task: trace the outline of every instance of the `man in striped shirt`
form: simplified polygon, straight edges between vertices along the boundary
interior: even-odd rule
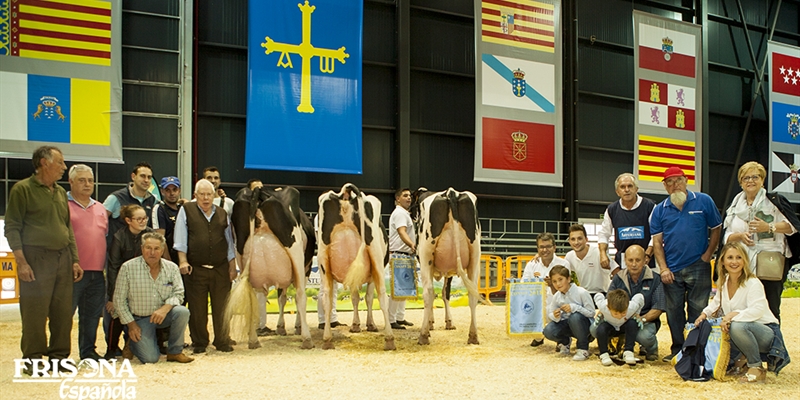
[[[167,247],[163,236],[154,232],[143,234],[142,241],[142,255],[126,262],[122,265],[117,279],[114,297],[114,304],[120,316],[120,321],[128,326],[132,352],[144,363],[156,363],[160,355],[156,337],[156,329],[169,328],[169,335],[167,361],[187,363],[194,359],[183,354],[184,337],[190,314],[188,309],[181,305],[184,295],[184,287],[177,264],[160,258]]]

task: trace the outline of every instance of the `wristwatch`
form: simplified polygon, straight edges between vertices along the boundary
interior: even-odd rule
[[[641,319],[642,323],[646,323],[647,321],[646,317],[641,317]]]
[[[769,226],[769,233],[771,234],[775,233],[776,229],[776,227],[775,223],[770,223]]]

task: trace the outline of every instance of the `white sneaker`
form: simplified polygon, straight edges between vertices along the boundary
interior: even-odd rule
[[[636,360],[633,352],[631,351],[624,351],[623,356],[624,361],[629,365],[634,365],[636,364]]]
[[[610,357],[609,353],[604,353],[600,355],[600,360],[602,365],[605,366],[610,366],[614,363],[613,362]]]
[[[570,346],[568,345],[558,344],[557,346],[558,356],[565,357],[569,356],[570,354]]]
[[[590,356],[590,354],[588,350],[584,350],[578,349],[573,357],[573,361],[583,361],[587,360]]]

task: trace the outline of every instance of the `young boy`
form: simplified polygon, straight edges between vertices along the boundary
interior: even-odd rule
[[[623,357],[626,364],[635,365],[636,361],[633,351],[635,340],[639,330],[638,321],[632,317],[638,315],[644,303],[644,297],[640,294],[635,295],[630,300],[627,292],[621,289],[616,289],[609,292],[607,300],[601,293],[595,294],[595,302],[604,320],[598,324],[596,330],[601,363],[606,367],[613,363],[608,352],[608,341],[611,334],[619,333],[621,328],[625,336],[625,343]]]
[[[537,256],[527,263],[523,271],[522,280],[528,279],[541,278],[548,284],[550,288],[547,292],[547,303],[551,302],[552,297],[556,290],[552,287],[552,283],[550,282],[549,273],[552,267],[559,265],[570,269],[570,265],[568,261],[559,257],[555,256],[555,238],[551,233],[543,232],[537,236]],[[540,346],[544,341],[541,339],[533,339],[530,345],[534,347]]]
[[[550,280],[556,292],[547,304],[547,315],[550,320],[543,333],[546,338],[557,343],[557,350],[561,356],[568,356],[570,352],[571,337],[575,337],[577,349],[573,361],[583,361],[588,359],[589,331],[591,320],[594,316],[594,307],[591,297],[587,291],[571,282],[570,271],[564,266],[555,266],[550,271]]]

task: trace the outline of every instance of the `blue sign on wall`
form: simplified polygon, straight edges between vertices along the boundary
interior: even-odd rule
[[[263,1],[251,0],[249,5],[248,82],[248,102],[246,132],[245,168],[362,174],[362,103],[361,96],[363,1],[307,0],[300,4],[298,0]]]

